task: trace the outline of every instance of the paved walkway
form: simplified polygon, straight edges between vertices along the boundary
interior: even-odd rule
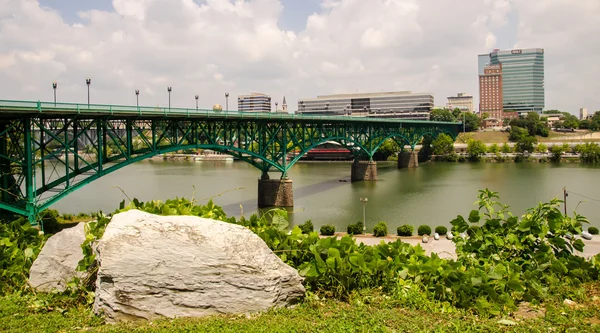
[[[388,242],[392,242],[400,239],[404,242],[414,245],[420,244],[426,252],[428,254],[434,252],[438,254],[441,258],[456,259],[456,256],[454,243],[443,236],[437,241],[430,237],[428,243],[421,243],[422,237],[400,237],[396,236],[376,237],[368,235],[358,235],[354,237],[358,243],[362,242],[366,245],[374,245],[378,244],[382,241]],[[600,253],[600,236],[593,236],[592,240],[584,240],[582,239],[585,244],[584,251],[583,253],[577,252],[576,253],[586,258],[589,258],[599,253]],[[341,237],[341,234],[335,234]]]

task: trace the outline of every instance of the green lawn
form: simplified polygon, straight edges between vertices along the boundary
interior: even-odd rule
[[[216,316],[200,319],[187,319],[163,320],[133,324],[106,325],[87,308],[81,307],[72,307],[65,311],[55,306],[36,308],[29,303],[33,298],[11,295],[0,298],[0,330],[11,332],[70,332],[75,331],[98,332],[274,332],[562,332],[566,331],[581,332],[600,332],[600,299],[596,296],[589,296],[587,301],[572,307],[561,304],[546,305],[546,314],[538,318],[526,319],[518,315],[487,319],[446,307],[445,313],[440,306],[429,309],[416,310],[404,307],[400,304],[373,291],[366,295],[351,298],[348,302],[312,298],[298,305],[293,309],[280,309],[250,316]],[[600,283],[590,286],[594,294],[600,294]],[[511,321],[504,324],[499,322],[503,319]],[[513,326],[506,326],[512,322]]]

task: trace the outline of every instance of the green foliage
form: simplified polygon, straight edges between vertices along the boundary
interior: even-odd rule
[[[516,126],[512,126],[509,133],[509,141],[513,142],[517,142],[528,136],[529,136],[529,131],[528,133],[527,129]]]
[[[502,147],[501,152],[506,154],[507,153],[512,153],[513,151],[512,147],[507,143],[504,143]]]
[[[422,140],[421,144],[421,148],[418,153],[419,161],[424,161],[429,160],[431,156],[433,151],[432,146],[433,139],[432,139],[431,135],[425,135]]]
[[[562,155],[565,151],[563,147],[564,146],[557,145],[553,145],[550,149],[550,151],[551,155],[550,160],[554,162],[560,162],[562,157]]]
[[[486,145],[481,141],[479,140],[469,140],[467,146],[467,153],[469,157],[469,160],[476,162],[481,160],[481,156],[486,153],[487,149]]]
[[[525,118],[518,118],[510,120],[511,132],[512,135],[512,128],[517,127],[524,129],[528,132],[527,136],[532,136],[539,135],[543,137],[548,137],[549,134],[548,127],[545,121],[542,120],[536,112],[529,112]],[[514,142],[518,141],[518,138],[514,139],[509,139]]]
[[[548,147],[544,144],[542,143],[540,143],[536,146],[535,151],[541,153],[546,153],[548,151]]]
[[[500,152],[500,148],[497,143],[493,143],[488,149],[489,153],[496,154],[498,154]]]
[[[594,164],[600,162],[600,146],[595,143],[586,143],[577,146],[576,151],[580,154],[580,158],[582,162],[590,164]]]
[[[10,223],[6,223],[0,222],[0,295],[28,289],[27,281],[30,267],[41,250],[45,240],[44,235],[31,226],[28,220],[24,218],[20,218]]]
[[[334,226],[330,224],[326,224],[326,225],[321,226],[320,230],[320,234],[324,236],[330,236],[334,235],[335,231],[335,226]]]
[[[592,235],[598,235],[599,233],[599,229],[595,227],[594,228],[593,226],[588,228],[588,232]]]
[[[411,225],[404,224],[406,225],[399,226],[397,229],[397,235],[400,236],[412,236],[412,235],[414,231],[414,227]]]
[[[434,155],[446,155],[451,153],[454,152],[454,146],[453,148],[454,141],[449,135],[445,134],[441,134],[437,136],[437,138],[432,142],[433,154]]]
[[[517,142],[515,148],[516,151],[522,153],[527,152],[531,153],[534,151],[537,140],[535,137],[531,136],[527,136],[520,138]]]
[[[354,224],[349,225],[347,229],[348,233],[348,234],[352,235],[363,234],[365,229],[364,230],[364,225],[362,221],[358,221]]]
[[[400,151],[400,147],[397,142],[393,139],[389,139],[385,140],[375,153],[374,158],[377,160],[388,160],[391,156],[395,156]]]
[[[466,112],[464,114],[465,130],[466,132],[470,132],[477,131],[480,127],[481,118],[475,114],[470,112]],[[457,120],[462,121],[462,118]]]
[[[431,235],[431,231],[432,231],[430,226],[426,225],[420,225],[417,232],[419,236],[427,235]]]
[[[435,229],[435,233],[437,233],[442,236],[447,234],[447,227],[443,226],[437,226]]]
[[[461,216],[452,221],[453,229],[460,233],[469,231],[469,238],[456,237],[452,240],[456,246],[458,261],[465,265],[465,272],[470,278],[472,289],[487,290],[486,295],[481,294],[475,299],[476,307],[491,313],[499,313],[503,308],[512,307],[519,301],[541,301],[554,293],[564,292],[564,288],[575,287],[584,282],[598,278],[598,270],[588,261],[575,255],[574,250],[583,251],[584,243],[580,240],[565,240],[564,235],[581,233],[583,223],[588,223],[585,218],[575,213],[573,218],[561,214],[559,201],[555,199],[531,209],[520,219],[509,212],[507,207],[495,201],[498,197],[497,193],[486,190],[480,191],[478,205],[480,210],[472,210],[467,220]]]
[[[354,224],[352,224],[348,225],[347,229],[347,233],[350,235],[362,234],[364,229],[364,226],[362,222],[360,221],[359,221]]]
[[[307,220],[307,221],[300,225],[299,226],[299,227],[303,234],[308,234],[314,231],[314,227],[312,222],[311,220]]]
[[[387,225],[385,222],[380,222],[375,225],[373,233],[375,237],[383,237],[387,235],[388,234],[388,230]]]
[[[433,109],[430,113],[430,120],[432,121],[436,121],[455,122],[456,118],[452,112],[452,111],[446,108],[442,108],[444,109]]]

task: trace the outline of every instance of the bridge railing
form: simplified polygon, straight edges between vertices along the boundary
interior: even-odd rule
[[[345,115],[335,116],[311,116],[295,114],[283,113],[244,112],[228,110],[221,111],[204,109],[164,107],[115,105],[101,104],[74,103],[8,100],[0,100],[0,113],[5,112],[18,112],[63,113],[123,115],[155,116],[178,117],[201,116],[209,118],[276,119],[294,119],[328,121],[339,121],[379,123],[421,123],[451,125],[461,124],[455,123],[401,119],[354,117]]]

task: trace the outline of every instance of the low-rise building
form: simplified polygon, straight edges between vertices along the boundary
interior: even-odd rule
[[[446,107],[451,110],[457,109],[457,108],[463,112],[467,112],[474,113],[473,102],[473,96],[469,95],[465,93],[458,93],[457,96],[453,96],[447,97],[447,103]]]
[[[265,94],[259,93],[252,93],[248,95],[238,95],[238,111],[243,112],[271,112],[271,97]]]
[[[316,98],[302,99],[298,100],[298,112],[302,114],[313,115],[366,117],[389,118],[399,118],[423,120],[428,120],[431,111],[434,105],[434,98],[432,94],[426,93],[413,93],[409,91],[399,91],[395,92],[362,93],[348,94],[324,95]]]

